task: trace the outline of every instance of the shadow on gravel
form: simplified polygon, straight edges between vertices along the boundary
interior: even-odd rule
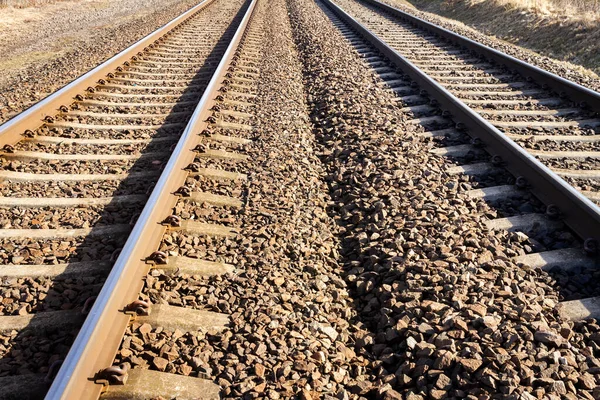
[[[54,277],[20,278],[2,278],[1,296],[6,299],[11,297],[22,304],[15,308],[11,315],[33,316],[24,329],[0,335],[0,349],[4,354],[0,361],[0,400],[9,399],[22,400],[43,398],[77,334],[103,283],[144,206],[145,202],[184,129],[165,128],[158,129],[156,134],[140,154],[153,153],[136,161],[128,171],[148,173],[148,178],[128,178],[122,181],[114,188],[104,182],[94,184],[86,190],[87,195],[104,191],[103,197],[133,195],[142,196],[142,200],[131,203],[123,203],[116,200],[105,206],[96,218],[90,234],[82,239],[46,240],[24,239],[0,244],[10,255],[10,261],[14,264],[40,265],[67,264],[63,271]],[[198,102],[210,77],[203,75],[214,71],[247,8],[248,1],[235,16],[207,58],[217,58],[201,66],[191,84],[202,84],[204,87],[188,89],[177,99],[176,103],[193,101]],[[189,121],[195,106],[175,106],[161,124]],[[123,225],[124,229],[118,233],[104,232],[102,228],[116,224]],[[81,228],[81,220],[77,222],[75,214],[67,227]],[[78,193],[76,189],[66,192],[72,197],[86,197],[86,193]],[[65,137],[76,137],[68,129],[64,129]],[[47,312],[61,312],[48,318],[44,318]],[[35,305],[27,309],[26,304],[36,300]],[[127,133],[122,136],[117,133],[111,137],[126,137]],[[170,139],[165,141],[157,140],[166,137]],[[179,114],[184,109],[187,114]],[[41,185],[40,190],[47,189]]]

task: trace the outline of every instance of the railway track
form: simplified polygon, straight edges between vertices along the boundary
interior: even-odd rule
[[[234,122],[246,115],[243,100],[221,112],[215,125],[222,133],[198,135],[202,130],[196,130],[214,97],[248,22],[254,2],[205,1],[40,103],[0,127],[2,141],[1,238],[2,312],[0,328],[3,343],[1,365],[2,398],[40,398],[58,373],[59,377],[48,398],[97,398],[104,386],[94,381],[112,382],[112,375],[97,374],[110,366],[130,317],[126,305],[135,301],[143,280],[123,280],[114,274],[137,268],[136,273],[143,274],[140,265],[122,267],[132,263],[150,265],[130,253],[132,246],[143,245],[146,259],[160,244],[145,236],[135,238],[140,225],[151,226],[165,219],[147,220],[155,205],[159,192],[169,197],[158,211],[168,213],[168,202],[177,199],[164,185],[182,184],[188,171],[174,166],[176,159],[170,153],[188,151],[192,161],[195,154],[202,165],[189,174],[202,177],[231,176],[210,166],[213,159],[228,159],[233,153],[201,144],[201,140],[240,146],[245,139],[228,137],[227,129],[248,126]],[[194,186],[179,194],[192,201],[236,205],[239,201],[212,194],[196,192]],[[183,258],[169,266],[185,270],[207,268],[211,271],[228,267],[217,263],[194,262]],[[164,378],[140,374],[134,368],[132,392],[121,393],[128,398],[150,380]],[[93,361],[95,370],[85,370],[86,377],[74,385],[72,377],[80,373],[82,360]],[[215,389],[199,379],[188,386],[215,396]],[[99,340],[88,342],[87,333],[97,334],[95,316],[109,332],[102,332]],[[183,229],[212,234],[211,226],[183,223]],[[112,296],[115,307],[108,323],[100,310],[108,311],[107,298]],[[154,388],[154,395],[171,396],[172,384]],[[157,309],[149,319],[159,321],[171,313]],[[242,85],[247,78],[235,76],[229,86]],[[121,292],[112,290],[111,281],[126,285]],[[195,317],[180,313],[189,327]],[[92,360],[89,349],[103,355]],[[216,227],[214,234],[222,234],[228,229]],[[80,327],[81,332],[66,356]],[[241,92],[240,98],[252,97]]]
[[[415,134],[431,140],[433,154],[448,157],[455,165],[446,172],[457,177],[455,189],[473,199],[483,198],[496,209],[486,224],[487,230],[499,232],[512,231],[517,241],[530,240],[527,254],[512,254],[513,261],[556,273],[558,283],[566,288],[562,294],[565,300],[559,306],[564,319],[577,320],[600,317],[600,292],[585,285],[598,266],[597,239],[598,209],[582,196],[577,194],[555,174],[581,190],[580,179],[585,176],[586,182],[594,182],[596,136],[600,120],[595,109],[598,94],[581,87],[578,99],[586,98],[590,104],[570,100],[565,93],[556,94],[546,84],[538,86],[532,78],[526,79],[513,70],[453,43],[401,19],[395,10],[391,15],[388,8],[373,0],[362,1],[346,0],[335,1],[324,0],[330,17],[356,51],[364,58],[366,66],[378,74],[382,84],[397,96],[403,111],[410,115]],[[562,201],[554,189],[545,193],[544,179],[554,180],[570,198],[559,207],[555,203]],[[577,207],[586,208],[587,220],[568,214]],[[540,161],[535,161],[516,146],[510,146],[512,139]],[[495,139],[480,132],[502,128]],[[504,146],[529,161],[525,164],[509,154]],[[524,177],[532,167],[542,169],[541,174]],[[590,199],[596,199],[593,189],[582,193]],[[481,115],[490,124],[480,123],[476,118]],[[507,139],[504,144],[496,139],[500,134]],[[551,169],[538,168],[542,161]],[[574,146],[564,149],[565,144]]]
[[[598,261],[599,216],[595,188],[565,174],[567,166],[594,172],[594,139],[600,119],[593,111],[597,95],[562,81],[566,93],[559,95],[535,82],[549,78],[538,70],[531,79],[431,35],[423,39],[420,31],[382,12],[376,1],[326,0],[317,3],[364,61],[364,68],[379,75],[379,86],[395,96],[403,119],[367,129],[354,116],[354,105],[329,93],[309,94],[313,125],[308,123],[301,69],[290,60],[298,55],[292,45],[271,53],[265,38],[267,15],[286,15],[284,3],[208,0],[0,128],[2,159],[0,194],[2,301],[0,311],[0,398],[111,399],[258,397],[376,396],[415,384],[419,392],[440,396],[452,386],[441,365],[451,363],[447,350],[458,345],[457,394],[488,367],[479,367],[497,355],[495,343],[480,357],[472,340],[509,340],[510,351],[520,351],[519,338],[512,333],[513,319],[526,318],[536,327],[535,340],[563,350],[573,333],[568,325],[535,320],[538,298],[506,264],[516,263],[550,271],[563,289],[559,315],[567,322],[600,317],[600,292],[581,277],[594,275]],[[482,224],[454,230],[451,237],[419,237],[432,223],[427,206],[413,219],[422,186],[396,187],[394,181],[418,180],[421,174],[394,168],[393,156],[376,156],[382,145],[397,155],[410,150],[391,130],[396,122],[429,143],[430,152],[451,179],[441,192],[457,192],[439,206],[465,214],[483,198],[491,205]],[[473,304],[466,294],[476,263],[488,268],[474,290],[480,293],[501,269],[499,299],[516,297],[520,309],[487,315],[480,295]],[[574,377],[571,390],[591,390],[595,377]],[[398,363],[416,347],[422,364]],[[554,364],[572,363],[564,352],[554,351]],[[593,147],[552,148],[550,143],[571,144],[582,142]],[[296,86],[285,95],[273,93],[293,81]],[[496,376],[506,390],[516,386],[510,379]],[[320,69],[305,52],[305,69]],[[286,13],[297,12],[300,1],[290,0]],[[543,330],[549,326],[566,332],[563,338]],[[352,307],[346,287],[357,288]],[[372,178],[385,193],[373,192]],[[530,375],[525,385],[540,386]],[[459,315],[463,325],[447,323]],[[453,211],[445,220],[461,220]],[[457,297],[445,296],[455,285]],[[585,198],[559,177],[583,191]],[[413,216],[395,210],[409,207]],[[497,332],[500,321],[510,330]],[[427,270],[430,257],[437,272]],[[552,295],[540,304],[555,304]],[[542,146],[528,155],[532,143]],[[492,377],[483,384],[495,389]],[[539,357],[550,355],[542,345]]]

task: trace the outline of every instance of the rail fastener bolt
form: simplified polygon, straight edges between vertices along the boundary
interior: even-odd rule
[[[491,163],[495,166],[497,167],[502,166],[504,161],[503,161],[502,157],[498,155],[494,155],[491,160]]]
[[[117,366],[112,366],[102,370],[98,372],[94,378],[94,382],[106,385],[125,385],[127,381],[128,377],[128,372],[130,368],[129,363],[123,363]]]
[[[181,187],[177,189],[174,193],[174,195],[184,197],[190,197],[191,193],[191,189],[189,187],[185,186],[181,186]],[[189,164],[192,165],[198,165],[196,164]]]
[[[206,153],[207,149],[208,151],[208,146],[205,144],[201,144],[203,143],[196,145],[193,149],[194,152],[199,153]]]
[[[584,242],[584,251],[589,255],[597,255],[598,253],[599,243],[598,245],[598,240],[594,238],[587,238]]]
[[[485,147],[485,145],[484,141],[480,138],[476,137],[477,138],[473,138],[472,141],[473,146],[478,147],[476,148],[481,148]]]
[[[560,210],[557,205],[551,204],[549,204],[546,209],[546,216],[548,216],[548,218],[555,220],[559,218],[561,213],[560,214]]]
[[[148,316],[151,311],[150,303],[146,301],[138,299],[129,304],[124,307],[124,312],[128,314],[133,314],[139,316]]]
[[[165,225],[167,225],[171,227],[180,227],[181,225],[181,218],[175,215],[171,215],[169,216],[163,220],[162,224]]]
[[[168,256],[167,253],[160,251],[155,251],[145,260],[154,264],[161,265],[167,264],[168,260]]]
[[[524,189],[528,187],[528,183],[527,179],[522,176],[520,176],[516,178],[515,185],[520,189]]]

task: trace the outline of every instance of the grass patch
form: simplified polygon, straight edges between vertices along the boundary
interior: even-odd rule
[[[565,16],[572,19],[583,19],[594,20],[600,18],[600,0],[495,0],[499,3],[502,3],[520,9],[532,10],[544,14],[558,16]]]

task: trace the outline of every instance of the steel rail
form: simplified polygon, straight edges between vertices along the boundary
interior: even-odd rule
[[[98,81],[105,78],[117,68],[154,44],[160,39],[189,19],[213,2],[215,0],[203,0],[202,2],[125,49],[60,89],[4,123],[0,127],[0,148],[7,144],[13,145],[22,139],[22,134],[28,130],[34,130],[43,125],[43,119],[48,116],[53,116],[59,112],[61,107],[69,105],[75,101],[75,97],[85,92],[88,88],[98,85]]]
[[[497,50],[427,21],[410,14],[377,0],[361,0],[367,3],[380,8],[398,18],[410,23],[414,26],[426,30],[458,45],[514,70],[526,78],[530,78],[534,81],[548,86],[548,89],[557,93],[562,97],[566,96],[575,101],[579,102],[583,102],[595,110],[600,110],[600,93],[568,80],[548,71],[542,69]]]
[[[354,29],[393,63],[416,82],[433,98],[437,100],[441,108],[449,111],[455,121],[463,124],[468,134],[481,140],[492,154],[500,156],[506,164],[506,168],[514,175],[524,177],[532,188],[535,195],[547,205],[551,204],[558,207],[565,223],[579,235],[585,239],[591,238],[596,240],[600,239],[600,208],[576,190],[570,185],[492,125],[403,56],[390,47],[386,43],[356,20],[331,0],[322,1],[342,20]]]
[[[185,167],[193,161],[195,152],[191,151],[201,140],[200,132],[208,126],[207,121],[228,67],[242,38],[256,4],[257,0],[251,0],[250,5],[247,1],[243,7],[248,7],[239,26],[169,160],[112,269],[54,381],[47,394],[46,399],[80,400],[97,399],[101,393],[103,386],[94,382],[94,377],[100,370],[111,366],[131,316],[124,312],[124,307],[137,299],[143,286],[143,278],[149,271],[150,265],[145,261],[149,255],[157,249],[166,229],[161,223],[178,200],[174,193],[179,186],[183,185],[188,174]]]

